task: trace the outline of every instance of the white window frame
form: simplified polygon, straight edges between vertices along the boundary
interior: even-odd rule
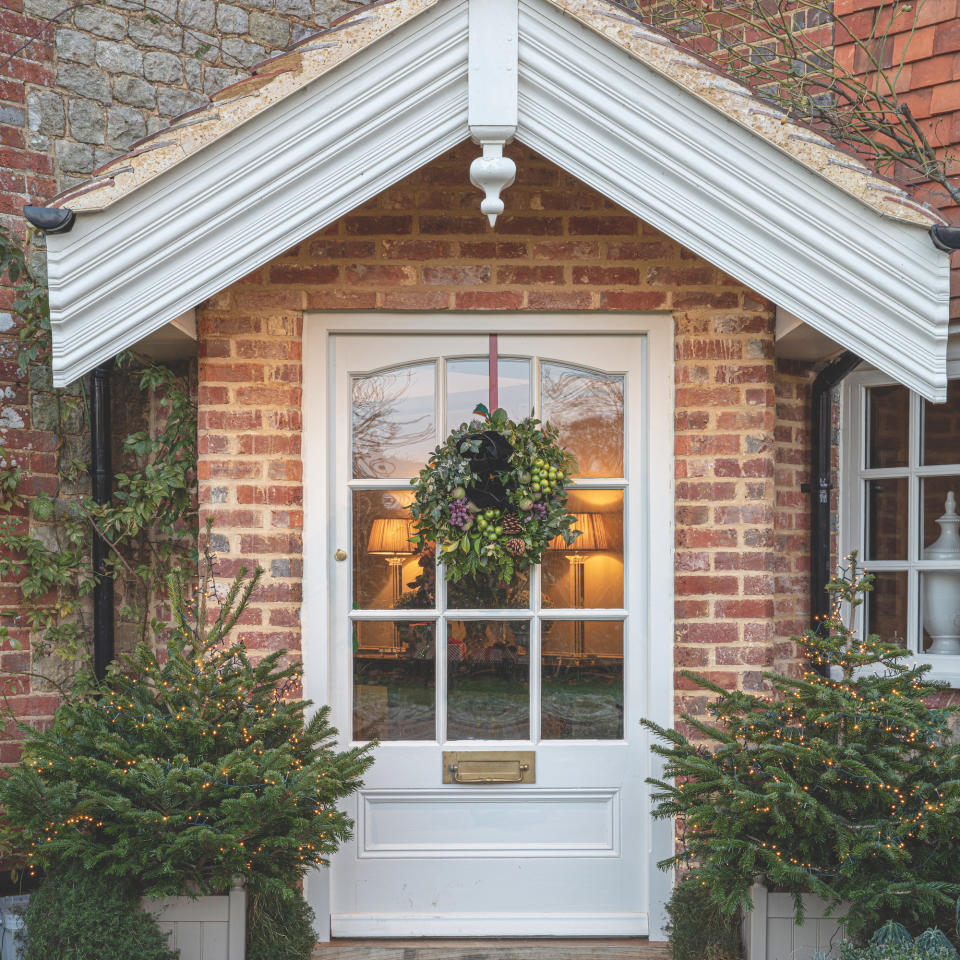
[[[960,688],[960,655],[920,655],[920,573],[926,569],[943,569],[943,561],[925,561],[920,558],[921,548],[920,484],[923,477],[960,475],[958,466],[920,466],[920,457],[923,397],[910,390],[908,463],[906,467],[869,469],[865,467],[867,442],[867,411],[866,392],[870,387],[899,385],[896,380],[874,369],[860,369],[846,378],[843,385],[841,404],[839,525],[839,557],[844,559],[854,550],[858,551],[858,562],[866,572],[906,571],[908,588],[906,649],[932,666],[929,678],[948,683],[952,688]],[[865,561],[865,515],[867,504],[867,485],[870,480],[904,476],[908,478],[908,555],[905,561]],[[951,355],[957,358],[947,362],[948,380],[960,379],[960,345],[952,345]],[[855,629],[863,632],[865,608],[860,606],[855,619]]]

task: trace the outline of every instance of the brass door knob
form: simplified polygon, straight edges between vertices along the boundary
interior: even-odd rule
[[[341,562],[347,559],[347,552],[341,548],[340,548],[335,551],[334,558],[337,562]]]

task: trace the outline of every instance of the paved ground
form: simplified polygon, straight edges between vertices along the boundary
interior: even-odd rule
[[[328,944],[317,944],[311,960],[671,960],[667,943],[630,939],[462,939],[440,940],[434,939],[370,940],[344,939]]]

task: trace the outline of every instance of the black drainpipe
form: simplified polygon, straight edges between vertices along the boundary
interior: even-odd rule
[[[811,628],[817,631],[830,608],[830,600],[825,587],[832,577],[831,550],[831,488],[833,401],[833,389],[862,361],[855,354],[846,351],[819,372],[812,385],[811,410],[811,478],[809,489],[811,496],[810,571]]]
[[[99,365],[93,370],[90,401],[91,451],[90,469],[93,499],[98,505],[110,502],[112,491],[110,389],[111,360]],[[93,664],[96,677],[101,680],[105,675],[107,667],[114,658],[114,578],[105,568],[110,549],[106,540],[95,529],[93,537],[92,550],[93,568],[96,576],[93,594]]]

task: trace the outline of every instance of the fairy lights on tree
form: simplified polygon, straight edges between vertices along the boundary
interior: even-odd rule
[[[161,658],[145,644],[116,665],[100,685],[92,684],[61,706],[49,731],[30,731],[20,763],[0,785],[0,801],[31,867],[76,863],[117,878],[153,896],[222,893],[240,875],[255,890],[286,891],[310,867],[323,863],[348,835],[352,824],[336,802],[356,789],[372,759],[366,747],[337,752],[326,708],[305,719],[311,703],[299,699],[302,666],[285,663],[283,652],[273,652],[254,663],[242,643],[228,639],[260,578],[259,569],[248,582],[238,575],[218,609],[207,602],[217,596],[207,575],[194,593],[183,579],[172,579],[173,626]]]
[[[654,781],[655,817],[679,821],[679,853],[660,865],[685,868],[727,912],[749,908],[749,887],[756,881],[786,888],[798,896],[807,891],[847,906],[849,932],[870,931],[889,916],[919,930],[960,896],[960,747],[952,741],[948,722],[958,708],[936,708],[927,703],[942,687],[925,678],[931,667],[909,662],[907,652],[874,636],[860,637],[852,627],[854,612],[872,586],[872,577],[858,572],[855,558],[829,585],[834,604],[820,636],[809,631],[799,641],[807,668],[799,678],[768,674],[769,696],[725,690],[692,673],[684,673],[701,688],[717,696],[708,706],[711,720],[682,716],[702,742],[693,742],[679,732],[644,721],[659,741],[651,747],[664,761],[664,779]]]

